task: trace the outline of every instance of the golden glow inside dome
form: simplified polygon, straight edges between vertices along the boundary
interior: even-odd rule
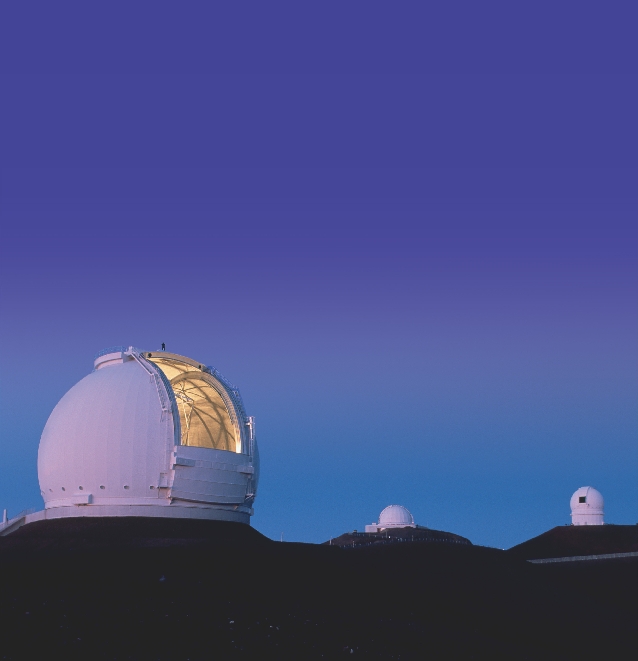
[[[169,381],[174,393],[179,412],[181,428],[181,445],[237,452],[241,452],[241,436],[235,412],[231,403],[222,386],[216,378],[204,370],[203,365],[189,359],[172,354],[149,353],[144,356],[159,367]]]

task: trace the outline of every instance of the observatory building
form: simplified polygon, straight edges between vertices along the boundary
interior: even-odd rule
[[[604,525],[604,500],[601,493],[592,487],[580,487],[572,496],[570,501],[572,525],[576,526],[589,525]]]
[[[389,505],[380,512],[378,523],[374,523],[365,526],[365,533],[372,533],[380,532],[387,529],[400,528],[416,528],[412,514],[404,507],[400,505]]]
[[[379,516],[378,523],[373,523],[365,526],[365,532],[352,531],[331,539],[324,543],[345,548],[400,543],[431,543],[449,545],[471,545],[470,540],[453,533],[435,530],[415,524],[413,516],[408,509],[400,505],[390,505],[383,509]]]
[[[94,370],[67,392],[50,415],[41,438],[38,455],[38,476],[46,510],[26,516],[28,520],[91,516],[104,517],[131,516],[211,519],[249,523],[258,483],[259,465],[254,419],[246,415],[239,391],[215,370],[187,357],[165,352],[142,352],[132,347],[116,347],[99,352],[94,363]]]

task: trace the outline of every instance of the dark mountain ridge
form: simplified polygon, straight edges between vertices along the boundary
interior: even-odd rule
[[[537,559],[638,552],[638,525],[620,525],[606,524],[593,526],[577,526],[569,525],[556,527],[536,537],[526,541],[509,549],[508,553],[524,559]]]
[[[427,543],[460,544],[471,545],[470,540],[452,533],[417,526],[413,527],[401,527],[385,529],[379,532],[360,532],[356,531],[348,532],[324,542],[325,545],[334,545],[344,547],[356,547],[398,543],[402,544],[411,543]]]
[[[326,545],[273,542],[246,525],[220,522],[130,518],[99,519],[83,518],[32,523],[0,539],[0,566],[3,570],[0,616],[4,632],[0,646],[0,659],[33,659],[45,655],[68,659],[103,659],[178,660],[259,658],[288,659],[356,658],[375,659],[622,659],[635,657],[635,605],[617,585],[635,582],[636,564],[613,565],[592,588],[587,569],[570,568],[571,573],[532,564],[505,551],[472,545],[390,544],[349,549]]]

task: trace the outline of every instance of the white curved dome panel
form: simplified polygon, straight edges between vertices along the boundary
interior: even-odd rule
[[[380,514],[378,524],[379,528],[402,527],[414,527],[414,520],[410,512],[405,507],[398,505],[390,505],[383,510]]]
[[[588,486],[579,488],[572,496],[570,500],[571,516],[573,525],[604,525],[604,500],[602,494],[592,487]]]
[[[135,502],[156,500],[161,473],[166,471],[174,441],[174,426],[172,412],[163,410],[156,381],[133,359],[129,358],[117,364],[98,369],[84,378],[65,395],[52,412],[43,432],[38,453],[38,471],[42,494],[47,506],[60,501],[77,500],[81,492],[92,495],[92,499]]]

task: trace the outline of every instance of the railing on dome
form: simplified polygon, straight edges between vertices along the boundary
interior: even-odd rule
[[[212,366],[205,366],[203,371],[212,375],[221,383],[232,396],[240,411],[243,417],[246,418],[247,416],[244,408],[242,399],[238,388],[233,384],[216,369]]]
[[[234,403],[241,414],[244,420],[248,419],[241,396],[238,388],[225,377],[215,368],[211,366],[207,366],[202,370],[208,373],[215,377],[226,389],[232,398]],[[94,355],[94,360],[111,353],[125,352],[131,349],[138,354],[141,352],[136,347],[118,346],[112,346],[99,351]]]
[[[28,508],[19,512],[19,513],[12,517],[11,521],[12,520],[18,519],[34,513],[37,510],[34,508]]]
[[[105,355],[112,353],[119,353],[127,351],[130,348],[126,346],[114,346],[103,349],[95,354],[94,359],[95,360]],[[136,351],[138,349],[132,348]]]
[[[15,524],[19,520],[24,518],[29,515],[35,513],[36,509],[34,508],[28,508],[21,511],[17,514],[9,518],[5,521],[0,520],[0,530],[4,530]]]
[[[255,436],[254,431],[254,418],[247,415],[239,389],[233,384],[216,369],[212,366],[205,366],[203,369],[204,372],[210,374],[218,380],[225,389],[234,406],[239,416],[240,420],[238,420],[239,424],[245,427],[249,426],[248,437],[248,454],[253,455],[254,451]]]
[[[250,454],[254,454],[254,438],[253,419],[247,415],[239,389],[233,384],[216,369],[212,366],[204,366],[203,371],[212,375],[223,385],[240,416],[242,425],[250,425]],[[123,353],[131,350],[137,354],[140,354],[140,350],[135,347],[119,346],[112,346],[97,352],[94,357],[94,360],[111,353]],[[168,380],[165,376],[162,370],[159,370],[159,378],[163,381],[175,412],[176,410],[176,403]],[[158,385],[158,392],[163,410],[167,410],[165,403],[162,398],[161,389]]]
[[[203,371],[212,375],[224,386],[231,397],[236,407],[245,421],[248,419],[243,403],[239,389],[227,379],[215,368],[211,366],[206,366]]]
[[[174,397],[169,394],[172,390],[163,372],[147,360],[141,357],[139,350],[133,346],[126,350],[126,355],[130,355],[147,373],[153,380],[155,384],[161,407],[163,412],[169,411],[176,412]],[[168,395],[170,401],[166,402],[165,395]],[[164,383],[166,390],[161,389]]]

